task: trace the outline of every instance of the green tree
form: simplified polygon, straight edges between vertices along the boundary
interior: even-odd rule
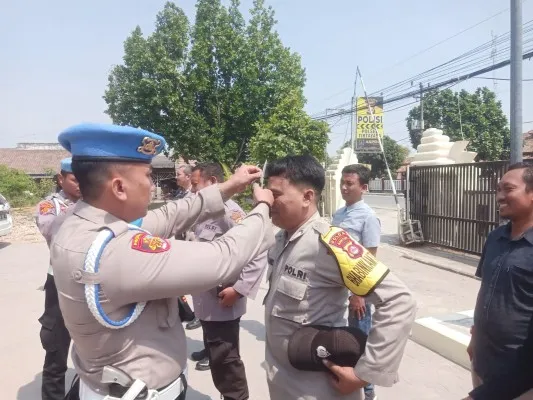
[[[510,132],[507,119],[502,109],[501,102],[497,101],[494,92],[485,87],[477,89],[473,94],[463,90],[459,92],[455,92],[450,89],[431,92],[424,95],[424,129],[431,127],[439,128],[454,141],[466,139],[470,141],[468,149],[478,153],[477,159],[487,161],[504,159],[508,158],[510,147]],[[410,110],[407,119],[407,126],[413,147],[415,148],[420,144],[421,134],[420,130],[412,130],[412,122],[420,120],[420,107],[417,106]]]
[[[172,146],[178,143],[182,154],[197,153],[204,142],[191,140],[189,128],[197,125],[190,107],[192,101],[187,91],[185,71],[189,42],[189,23],[184,11],[169,1],[157,16],[155,30],[148,38],[144,38],[140,27],[136,27],[124,44],[123,64],[115,66],[108,77],[108,86],[103,97],[108,106],[106,112],[116,124],[137,126],[164,134]]]
[[[256,123],[257,133],[250,141],[250,156],[252,161],[261,163],[267,160],[271,160],[291,154],[312,154],[320,161],[326,161],[326,146],[329,141],[328,137],[329,127],[327,123],[313,120],[303,111],[303,100],[301,94],[296,91],[291,93],[276,106],[268,120],[261,120]]]
[[[139,27],[126,39],[124,47],[124,64],[113,67],[104,99],[108,105],[107,112],[115,123],[140,126],[163,134],[175,152],[187,159],[214,159],[232,166],[248,158],[250,141],[258,132],[258,123],[268,121],[275,109],[279,111],[280,103],[295,93],[303,99],[305,76],[299,56],[283,45],[275,29],[274,10],[265,6],[263,0],[254,0],[248,25],[239,10],[239,0],[232,0],[227,8],[218,0],[198,0],[195,25],[190,29],[182,9],[169,2],[158,15],[155,32],[145,39]],[[322,124],[310,124],[310,132],[316,132],[320,141]],[[304,100],[300,102],[298,112],[303,112]]]
[[[409,154],[409,150],[407,147],[400,145],[393,139],[386,135],[383,138],[383,146],[389,167],[394,178],[396,172],[402,165]],[[387,177],[387,172],[385,162],[382,153],[362,153],[357,155],[359,163],[371,165],[371,172],[372,178],[376,178]],[[346,142],[343,147],[350,147],[350,142]]]

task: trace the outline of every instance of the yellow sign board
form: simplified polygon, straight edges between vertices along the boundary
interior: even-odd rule
[[[382,138],[384,134],[383,121],[383,104],[382,106],[383,98],[381,97],[372,97],[367,99],[363,97],[358,97],[356,106],[357,114],[357,118],[356,137],[359,139],[377,139],[378,135]]]
[[[383,97],[368,97],[368,101],[366,97],[357,97],[355,106],[356,110],[356,152],[361,153],[373,153],[380,152],[380,149],[378,137],[382,139],[384,134],[383,117]]]

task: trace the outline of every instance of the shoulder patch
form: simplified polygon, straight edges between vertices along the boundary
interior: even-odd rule
[[[44,201],[39,204],[39,215],[54,215],[55,213],[55,206],[53,202],[51,201]]]
[[[231,215],[231,219],[236,223],[240,223],[245,216],[245,214],[239,211],[232,211]]]
[[[355,294],[361,296],[365,296],[371,293],[388,274],[389,270],[385,265],[380,262],[369,252],[352,238],[345,230],[335,227],[331,227],[327,233],[320,236],[322,242],[335,259],[339,267],[341,276],[346,287]]]
[[[134,235],[132,241],[131,248],[138,251],[149,253],[161,253],[170,250],[170,243],[168,240],[158,237],[150,235],[146,233],[138,233]]]

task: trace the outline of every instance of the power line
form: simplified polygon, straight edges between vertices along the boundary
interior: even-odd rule
[[[501,78],[483,77],[474,77],[474,79],[482,79],[489,80],[506,81],[510,81],[510,78]],[[533,79],[522,79],[522,81],[533,81]]]
[[[492,15],[487,18],[472,25],[462,30],[457,33],[446,38],[438,42],[433,45],[418,52],[404,59],[399,61],[394,64],[376,73],[381,73],[391,69],[421,55],[450,40],[455,38],[468,31],[475,28],[492,19],[510,10],[507,8]],[[323,100],[327,100],[337,96],[338,95],[347,92],[353,88],[348,88],[331,95]]]
[[[494,38],[490,41],[482,44],[452,59],[437,66],[392,85],[379,90],[370,95],[375,96],[388,97],[405,93],[412,90],[415,81],[436,81],[456,76],[462,73],[471,72],[472,70],[489,65],[494,65],[498,62],[506,60],[510,51],[510,32],[500,36],[495,40]],[[529,21],[524,24],[525,39],[523,44],[533,43],[533,34],[529,39],[526,34],[533,32],[533,21]],[[495,44],[504,44],[505,47],[499,47],[498,52],[491,51],[490,54],[480,54],[494,48]],[[351,106],[349,101],[335,107],[340,109]],[[524,53],[533,49],[533,45],[529,48],[525,48]],[[320,113],[314,113],[313,116],[320,116]]]
[[[491,66],[450,79],[424,88],[408,92],[404,94],[385,99],[380,105],[391,103],[426,92],[431,91],[452,84],[456,84],[460,82],[494,70],[502,68],[510,64],[510,60],[509,59]],[[367,106],[356,109],[352,108],[348,110],[343,110],[336,113],[325,116],[315,117],[312,119],[322,120],[338,116],[349,114],[355,111],[365,110]],[[533,50],[524,54],[522,58],[525,59],[533,57]]]

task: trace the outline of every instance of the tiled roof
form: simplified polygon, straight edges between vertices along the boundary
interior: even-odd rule
[[[12,148],[0,148],[0,165],[5,165],[11,168],[21,170],[30,175],[43,175],[51,170],[59,172],[60,162],[63,158],[69,157],[70,153],[65,150],[27,150]]]
[[[533,152],[533,130],[524,133],[523,149],[523,153],[526,154],[532,154]]]
[[[30,175],[44,175],[50,170],[59,172],[60,161],[64,158],[69,157],[70,153],[65,150],[39,150],[16,148],[0,148],[0,165],[5,165],[11,168],[18,169],[23,171]],[[176,165],[184,164],[184,160],[180,157],[176,163],[161,153],[153,159],[152,163],[153,169],[174,169]]]

